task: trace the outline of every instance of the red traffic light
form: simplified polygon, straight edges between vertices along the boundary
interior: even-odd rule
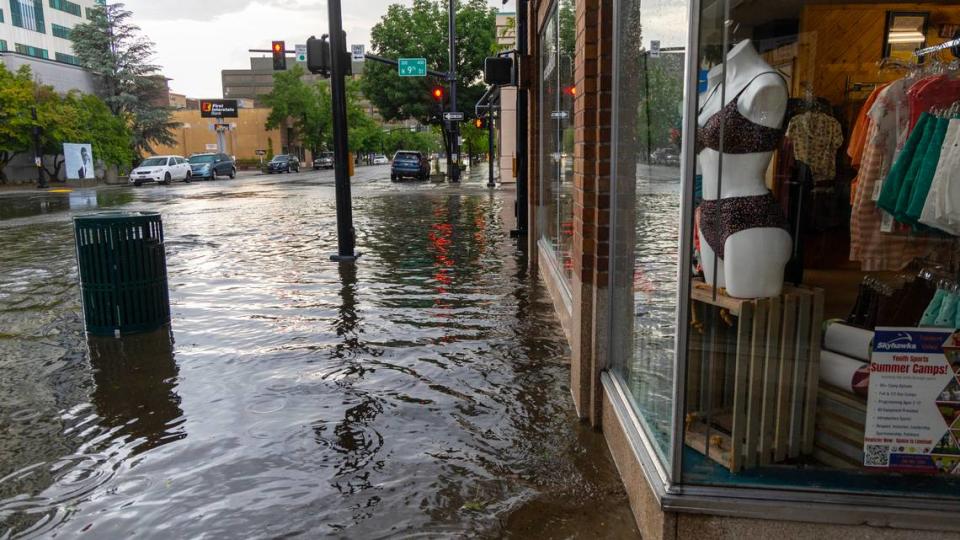
[[[577,91],[577,90],[575,85],[571,85],[563,88],[563,93],[569,95],[567,96],[576,97]]]
[[[272,46],[273,66],[275,71],[281,71],[286,70],[286,49],[284,41],[273,41]]]
[[[444,95],[444,91],[442,87],[435,87],[432,91],[432,96],[435,101],[440,101],[443,99]]]

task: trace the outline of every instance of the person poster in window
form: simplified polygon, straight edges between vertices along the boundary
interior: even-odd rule
[[[96,175],[93,157],[92,148],[90,144],[64,143],[64,153],[67,179],[95,179]]]

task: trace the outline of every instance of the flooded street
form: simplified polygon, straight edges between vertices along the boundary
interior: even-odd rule
[[[357,247],[364,253],[357,266],[330,263],[337,242],[332,172],[165,186],[106,188],[59,194],[0,195],[0,537],[127,537],[403,537],[630,538],[637,535],[623,489],[601,435],[577,422],[569,389],[569,352],[548,296],[508,233],[514,224],[512,189],[487,190],[480,174],[458,187],[436,182],[391,184],[386,167],[359,168],[353,191]],[[123,208],[163,213],[173,322],[169,331],[116,340],[84,337],[71,217],[85,212]]]

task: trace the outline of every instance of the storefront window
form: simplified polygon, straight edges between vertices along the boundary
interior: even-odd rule
[[[946,2],[917,4],[905,14],[903,4],[873,2],[846,4],[781,0],[763,5],[723,0],[702,4],[698,57],[702,77],[698,98],[695,151],[702,193],[688,194],[695,202],[692,222],[694,245],[684,247],[693,257],[685,363],[685,399],[677,425],[684,430],[683,483],[887,493],[944,498],[960,498],[960,362],[952,345],[960,319],[958,279],[960,216],[955,210],[960,174],[960,50],[936,46],[956,38],[960,6]]]
[[[680,213],[682,196],[681,153],[688,8],[687,0],[621,0],[617,4],[614,136],[614,253],[611,304],[614,372],[627,389],[646,432],[665,462],[670,454],[674,403],[674,364],[676,356]]]
[[[542,243],[555,257],[555,261],[562,275],[569,280],[573,272],[573,151],[574,141],[573,118],[573,102],[576,92],[573,76],[575,48],[574,0],[560,0],[548,19],[540,36],[541,47],[540,118],[541,208],[539,214],[539,232]]]

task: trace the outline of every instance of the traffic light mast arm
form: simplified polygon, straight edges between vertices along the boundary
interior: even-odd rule
[[[393,66],[400,66],[398,61],[375,55],[369,54],[365,54],[365,59]],[[427,74],[434,77],[440,78],[446,81],[449,80],[449,74],[433,70],[427,69]]]

